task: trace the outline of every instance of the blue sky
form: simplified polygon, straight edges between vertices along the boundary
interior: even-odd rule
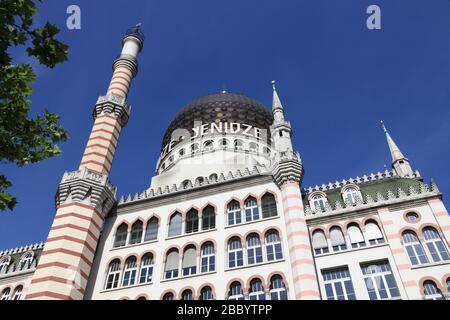
[[[55,212],[54,199],[56,188],[64,172],[77,169],[92,125],[92,108],[98,96],[104,94],[110,79],[112,61],[120,53],[123,31],[141,21],[147,40],[139,59],[139,73],[133,83],[129,100],[133,108],[128,126],[123,130],[110,178],[119,188],[118,195],[140,192],[147,188],[154,171],[165,127],[178,110],[195,98],[224,89],[250,96],[270,107],[271,99],[271,80],[276,78],[278,91],[293,129],[295,148],[300,151],[306,170],[304,186],[314,185],[384,170],[384,165],[390,166],[389,152],[379,121],[384,120],[391,134],[404,153],[428,181],[433,176],[444,194],[450,194],[450,5],[450,0],[370,0],[310,0],[274,1],[258,0],[122,1],[48,0],[40,5],[37,23],[52,21],[62,29],[60,38],[70,46],[69,61],[50,71],[14,49],[15,61],[34,63],[38,77],[31,97],[33,114],[46,108],[62,116],[62,123],[70,135],[70,140],[62,145],[63,155],[19,169],[3,164],[1,169],[15,184],[10,190],[20,201],[13,212],[0,212],[0,250],[45,240]],[[372,4],[380,5],[382,14],[382,30],[366,29],[366,8]],[[71,4],[79,5],[82,13],[81,30],[67,30],[66,25],[66,8]]]

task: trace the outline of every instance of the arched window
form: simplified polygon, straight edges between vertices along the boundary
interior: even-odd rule
[[[1,296],[0,295],[0,300],[9,300],[10,296],[11,289],[9,288],[7,288],[3,290]]]
[[[199,222],[198,211],[195,209],[190,209],[187,214],[186,216],[185,231],[186,234],[196,232],[198,232],[199,228]]]
[[[239,139],[235,139],[237,140],[234,140],[234,144],[235,150],[243,150],[243,145],[244,147],[243,141]]]
[[[143,257],[141,261],[140,276],[139,284],[140,283],[150,283],[152,282],[152,278],[154,265],[153,256],[151,253],[146,253]]]
[[[207,207],[203,209],[202,214],[202,230],[207,230],[216,228],[215,227],[215,210],[213,206],[209,205]]]
[[[434,281],[428,280],[427,279],[424,283],[424,299],[429,300],[443,300],[444,298],[441,291],[437,286]]]
[[[171,216],[169,226],[168,236],[174,236],[181,235],[182,231],[182,217],[180,213],[176,212]]]
[[[31,267],[31,264],[33,260],[34,255],[33,252],[27,252],[21,259],[19,265],[19,270],[22,270],[27,269]]]
[[[187,289],[188,290],[184,290],[182,294],[182,300],[193,300],[193,294],[191,290]]]
[[[190,180],[184,180],[182,183],[182,188],[185,189],[189,186],[190,182]]]
[[[166,301],[173,300],[174,296],[173,293],[169,292],[165,294],[164,295],[162,300],[168,300]]]
[[[275,230],[271,230],[266,233],[265,237],[266,245],[267,261],[279,260],[283,258],[280,238],[278,232]]]
[[[319,230],[316,230],[312,235],[312,244],[316,255],[325,254],[323,253],[328,253],[329,251],[328,243],[325,235],[323,231]]]
[[[214,299],[213,294],[211,287],[207,286],[206,286],[201,289],[200,300],[212,300]]]
[[[271,194],[271,193],[267,193],[262,197],[261,201],[262,217],[265,218],[276,216],[277,216],[277,207],[274,195]]]
[[[214,246],[212,242],[208,242],[204,244],[203,245],[201,249],[201,271],[202,273],[215,271],[215,253]]]
[[[419,218],[418,214],[414,212],[408,212],[406,215],[406,219],[410,222],[416,222]]]
[[[129,243],[130,245],[139,243],[142,241],[143,227],[143,222],[139,220],[132,225]]]
[[[356,224],[352,224],[348,226],[347,232],[351,242],[352,248],[356,248],[365,247],[366,245],[363,235],[358,225]]]
[[[204,142],[203,146],[205,151],[208,151],[213,150],[214,146],[213,142],[212,140],[208,140]]]
[[[438,262],[443,261],[450,260],[449,254],[445,244],[442,240],[435,228],[430,227],[426,227],[423,231],[425,242],[430,252],[434,262]]]
[[[179,155],[181,157],[185,155],[185,150],[183,147],[181,150],[180,148]]]
[[[250,283],[250,289],[249,296],[249,300],[265,300],[265,294],[261,279],[253,279]]]
[[[243,264],[243,251],[241,241],[239,238],[235,237],[231,239],[230,239],[228,243],[228,256],[229,268],[233,268],[235,267],[242,266]]]
[[[7,271],[10,263],[10,259],[9,257],[5,257],[0,260],[0,274],[8,272]]]
[[[188,248],[184,250],[182,266],[183,270],[183,276],[185,276],[192,275],[196,273],[197,259],[197,255],[196,248],[192,246],[188,246]]]
[[[245,209],[246,221],[248,222],[252,221],[259,220],[259,211],[257,202],[255,198],[253,197],[249,197],[245,202]]]
[[[196,178],[195,183],[196,184],[201,186],[202,184],[203,186],[204,181],[204,177],[200,176]]]
[[[318,211],[320,212],[325,211],[326,199],[326,198],[319,194],[317,195],[315,195],[311,200],[311,207],[314,209],[312,210]]]
[[[191,153],[196,153],[200,151],[199,146],[199,144],[197,143],[195,143],[191,145]]]
[[[218,180],[218,175],[215,173],[214,173],[209,176],[209,180],[212,182],[214,182]]]
[[[384,243],[385,241],[382,233],[378,225],[375,221],[369,220],[365,225],[365,231],[367,239],[371,245],[380,244]]]
[[[258,150],[258,144],[254,142],[250,142],[249,147],[250,152],[255,152],[255,154]]]
[[[241,217],[241,209],[239,204],[237,201],[233,200],[228,204],[227,211],[228,221],[228,225],[231,225],[238,224],[242,222]]]
[[[347,248],[346,242],[344,236],[340,227],[332,227],[330,230],[330,239],[333,250],[335,252],[343,250],[346,250]]]
[[[287,291],[285,285],[281,276],[279,275],[273,275],[270,281],[270,294],[271,300],[288,300]]]
[[[406,231],[402,234],[403,244],[407,252],[412,265],[416,265],[421,264],[428,263],[428,258],[427,258],[423,248],[416,234],[412,231]]]
[[[229,292],[228,295],[228,300],[244,300],[244,296],[242,288],[241,283],[237,281],[234,281],[230,286]]]
[[[126,244],[127,235],[128,231],[128,227],[127,224],[123,223],[117,228],[113,247],[118,247],[125,246]]]
[[[137,271],[137,261],[136,257],[132,256],[127,259],[125,263],[124,274],[122,284],[122,286],[130,286],[135,284]]]
[[[13,298],[11,299],[16,300],[21,300],[22,298],[23,286],[20,285],[16,287],[13,294]]]
[[[149,241],[156,240],[158,236],[158,232],[159,222],[158,218],[154,217],[153,217],[148,221],[145,234],[144,241]]]
[[[248,236],[247,241],[247,251],[248,263],[249,265],[257,263],[261,263],[263,261],[262,252],[262,248],[259,236],[256,234],[252,234]]]
[[[106,279],[105,289],[110,289],[117,288],[118,286],[121,270],[121,263],[119,259],[115,259],[110,263]]]
[[[169,279],[173,278],[178,277],[179,267],[179,254],[177,250],[175,249],[171,249],[168,253],[166,258],[165,271],[165,279]]]
[[[356,188],[352,187],[349,187],[344,190],[342,195],[345,202],[351,204],[351,205],[355,205],[357,201],[357,199],[359,199],[361,198],[360,193]]]
[[[146,300],[148,299],[144,296],[142,296],[137,299],[138,300]]]
[[[228,147],[229,143],[226,139],[222,139],[220,140],[219,141],[219,145],[220,147],[225,149],[226,148]]]

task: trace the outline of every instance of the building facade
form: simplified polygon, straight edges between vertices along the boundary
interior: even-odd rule
[[[0,299],[98,299],[266,300],[423,299],[448,299],[450,286],[450,219],[437,186],[433,181],[425,183],[419,172],[413,169],[383,125],[392,159],[392,169],[312,187],[302,187],[304,171],[300,154],[293,149],[291,125],[284,117],[284,109],[273,82],[273,98],[271,111],[253,98],[226,92],[208,95],[194,100],[177,113],[166,130],[155,172],[148,189],[116,200],[117,189],[108,179],[120,134],[131,114],[127,99],[130,85],[138,70],[137,58],[145,40],[139,25],[125,33],[121,55],[114,61],[112,79],[105,96],[99,98],[94,108],[94,125],[78,170],[65,173],[56,193],[56,215],[45,243],[0,252]]]

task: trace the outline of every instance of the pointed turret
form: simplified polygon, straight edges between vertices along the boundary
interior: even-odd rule
[[[278,95],[277,90],[276,92],[275,80],[273,80],[272,83],[273,91],[272,110],[274,118],[274,123],[283,123],[284,121],[284,112],[282,104]]]
[[[385,126],[383,121],[381,121],[382,128],[386,135],[387,142],[390,150],[392,161],[392,166],[398,175],[402,177],[413,177],[413,171],[409,163],[409,161],[402,153],[399,148],[390,135]]]

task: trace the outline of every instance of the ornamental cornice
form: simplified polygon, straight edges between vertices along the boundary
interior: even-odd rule
[[[55,197],[56,207],[72,202],[77,202],[92,206],[93,207],[104,215],[106,215],[115,203],[115,197],[117,189],[108,179],[108,175],[94,172],[86,168],[82,168],[78,170],[70,172],[65,172],[57,190]]]
[[[112,93],[109,93],[104,96],[99,97],[93,111],[93,116],[95,120],[98,116],[105,115],[113,116],[118,118],[123,128],[127,124],[131,111],[131,107],[128,103],[124,97],[119,96]]]

